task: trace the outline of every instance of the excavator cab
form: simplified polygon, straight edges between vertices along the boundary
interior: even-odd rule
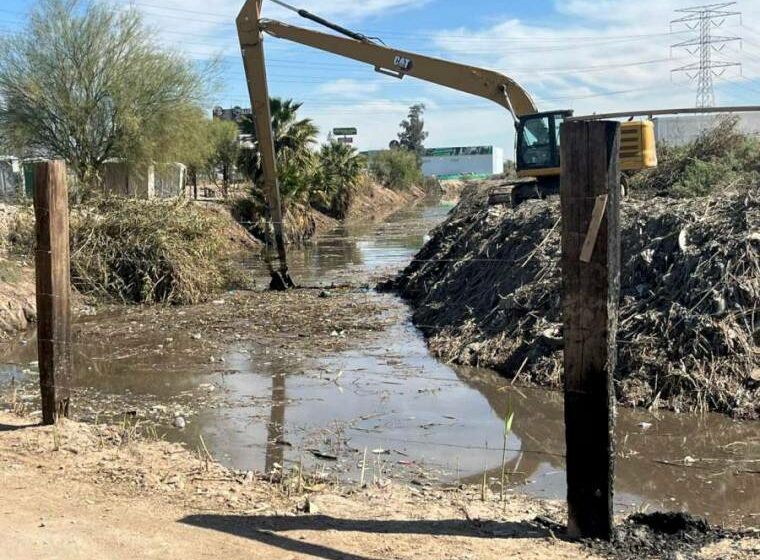
[[[559,193],[560,179],[560,128],[565,119],[573,116],[573,111],[569,110],[555,111],[529,114],[520,116],[517,126],[516,161],[518,180],[512,183],[511,199],[513,206],[528,198],[540,198]],[[624,171],[635,171],[657,167],[656,141],[653,122],[649,120],[625,122],[621,124],[620,169]],[[625,191],[626,176],[623,174],[622,180]],[[502,199],[498,195],[495,200]]]
[[[573,112],[569,110],[556,111],[531,114],[520,117],[517,127],[516,164],[518,176],[523,177],[555,177],[560,175],[560,127],[565,118],[572,116]]]

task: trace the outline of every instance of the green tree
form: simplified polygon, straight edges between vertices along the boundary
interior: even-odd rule
[[[322,146],[318,154],[317,170],[315,176],[315,187],[311,194],[311,202],[314,207],[322,212],[338,219],[342,219],[346,217],[354,194],[360,182],[366,167],[365,159],[351,146],[336,142],[330,142]]]
[[[400,123],[401,130],[398,134],[398,140],[400,147],[415,153],[420,162],[425,149],[424,143],[428,136],[428,132],[424,130],[425,123],[422,117],[425,110],[425,104],[416,104],[410,107],[407,118]]]
[[[272,116],[272,125],[280,188],[283,203],[299,202],[307,204],[314,174],[315,156],[312,147],[316,142],[318,130],[310,119],[299,119],[298,112],[302,105],[290,99],[271,98],[269,103]],[[252,197],[263,204],[264,198],[260,184],[262,176],[261,158],[256,137],[256,127],[252,116],[245,118],[241,124],[242,133],[252,136],[253,142],[252,149],[243,149],[239,161],[239,169],[254,182]]]
[[[403,191],[421,183],[423,178],[415,153],[402,149],[391,149],[374,154],[369,161],[369,170],[374,179],[389,188],[399,191]]]
[[[205,172],[212,182],[217,183],[217,175],[220,170],[222,177],[221,187],[224,198],[228,197],[232,172],[240,156],[240,130],[236,123],[227,121],[213,120],[208,124],[208,134],[210,146],[210,154],[205,163]]]
[[[1,39],[0,45],[0,129],[18,153],[30,156],[59,157],[66,160],[84,184],[96,185],[104,161],[113,158],[123,158],[137,166],[156,161],[175,161],[183,159],[183,150],[199,132],[200,104],[211,82],[210,74],[198,71],[192,63],[179,55],[159,47],[136,10],[77,0],[41,0],[25,30]]]

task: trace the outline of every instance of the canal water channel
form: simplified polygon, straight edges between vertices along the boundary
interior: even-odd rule
[[[421,334],[411,325],[409,309],[397,297],[368,290],[367,296],[394,310],[399,320],[361,345],[339,353],[308,358],[274,353],[257,358],[243,345],[232,342],[223,357],[227,374],[209,374],[186,358],[180,363],[150,363],[123,356],[116,365],[99,362],[97,346],[78,351],[75,383],[80,389],[160,403],[201,386],[217,389],[224,398],[189,418],[185,429],[176,429],[170,422],[158,428],[166,437],[196,448],[201,438],[215,458],[236,469],[268,472],[273,469],[298,465],[341,480],[376,482],[393,478],[421,485],[483,482],[498,493],[503,470],[510,490],[548,498],[565,498],[563,409],[561,392],[516,386],[489,370],[451,367],[430,356]],[[752,526],[760,525],[760,422],[737,422],[723,415],[696,415],[619,409],[617,425],[617,470],[615,503],[618,511],[664,509],[683,510],[708,517],[712,522]],[[430,230],[445,217],[450,207],[433,202],[408,208],[381,223],[344,225],[302,250],[290,253],[291,272],[301,285],[367,284],[406,265],[425,241]],[[26,335],[0,363],[0,381],[6,385],[35,375],[35,343]],[[266,274],[260,262],[251,262],[251,272],[264,279]],[[98,411],[90,409],[83,420],[98,418]],[[506,416],[515,418],[505,438]]]

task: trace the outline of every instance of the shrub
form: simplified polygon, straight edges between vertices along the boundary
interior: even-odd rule
[[[35,224],[35,219],[33,210],[28,207],[20,207],[6,206],[6,214],[0,225],[0,257],[7,255],[25,259],[32,258],[36,241]]]
[[[401,149],[394,149],[376,153],[370,158],[369,165],[370,174],[380,183],[389,188],[399,191],[407,190],[422,182],[422,173],[415,153]]]
[[[311,193],[311,206],[327,215],[337,219],[344,219],[347,215],[353,198],[364,174],[366,163],[363,157],[359,155],[353,147],[336,142],[332,142],[323,146],[318,154],[318,158],[314,180],[315,186]]]
[[[734,116],[718,121],[715,127],[706,131],[695,141],[687,145],[675,147],[664,145],[658,148],[659,164],[657,168],[640,172],[634,175],[631,180],[631,192],[641,191],[682,198],[704,196],[736,183],[749,184],[758,180],[760,169],[760,143],[742,134],[737,128],[738,121]]]

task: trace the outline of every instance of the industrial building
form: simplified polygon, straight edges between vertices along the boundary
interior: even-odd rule
[[[422,171],[425,176],[443,178],[457,176],[489,176],[502,173],[504,164],[504,154],[502,149],[491,146],[476,146],[470,147],[433,148],[426,150],[422,158]]]
[[[684,115],[668,117],[654,118],[656,138],[658,145],[665,144],[673,146],[679,146],[692,142],[698,138],[701,133],[713,127],[722,118],[726,118],[727,114],[706,114],[702,115]],[[760,135],[760,113],[738,113],[738,128],[744,133],[750,135]]]

